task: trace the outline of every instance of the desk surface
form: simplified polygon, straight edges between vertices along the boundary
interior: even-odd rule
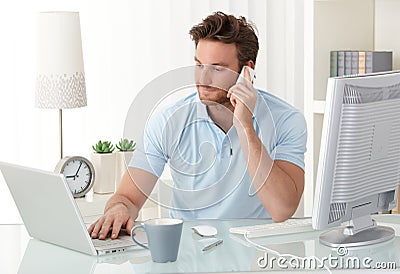
[[[230,272],[234,271],[247,272],[261,272],[267,270],[286,270],[279,266],[277,260],[272,260],[273,255],[269,254],[266,256],[264,251],[251,245],[241,236],[236,236],[229,233],[228,229],[232,226],[246,225],[270,222],[270,220],[232,220],[226,221],[209,220],[205,221],[186,221],[184,225],[179,253],[177,262],[162,264],[152,262],[149,252],[145,250],[132,251],[112,256],[92,257],[80,253],[32,239],[28,235],[23,225],[0,225],[0,232],[3,237],[0,247],[0,273],[127,273],[210,272]],[[367,264],[373,267],[380,263],[378,266],[384,266],[394,262],[399,272],[400,264],[400,215],[378,215],[373,217],[381,224],[393,227],[396,231],[396,238],[385,243],[364,248],[350,248],[346,256],[339,256],[337,250],[329,248],[320,244],[318,239],[319,231],[253,239],[256,243],[282,253],[289,253],[301,257],[310,257],[315,255],[319,258],[336,258],[337,264],[344,264],[335,269],[346,269],[345,263],[352,272],[356,267],[355,263],[344,258],[360,258],[362,267],[363,260],[367,260]],[[218,228],[217,237],[224,240],[224,244],[206,252],[201,251],[204,244],[199,236],[193,234],[191,227],[198,224],[211,224]],[[290,269],[289,256],[281,265]],[[265,267],[265,262],[259,258],[267,258],[271,264]],[[318,269],[324,273],[329,273],[325,270]]]

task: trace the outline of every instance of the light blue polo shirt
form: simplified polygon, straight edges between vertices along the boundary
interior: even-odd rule
[[[187,97],[153,114],[146,123],[143,140],[139,141],[129,166],[145,170],[159,177],[163,171],[165,164],[169,164],[174,185],[170,210],[170,216],[174,218],[187,219],[199,219],[260,218],[266,218],[271,217],[261,203],[252,184],[247,170],[247,166],[236,130],[233,125],[226,134],[214,123],[208,115],[207,108],[199,99],[197,91]],[[303,115],[293,107],[279,98],[261,90],[256,90],[258,97],[255,107],[253,118],[253,124],[256,132],[272,159],[288,161],[298,166],[304,170],[304,154],[306,150],[306,140],[307,136],[306,123]]]

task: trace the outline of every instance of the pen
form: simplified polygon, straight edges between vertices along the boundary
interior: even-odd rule
[[[207,251],[214,247],[216,247],[222,244],[223,242],[223,240],[219,240],[203,248],[202,251]]]

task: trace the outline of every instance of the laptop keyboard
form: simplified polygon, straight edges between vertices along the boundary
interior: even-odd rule
[[[99,250],[115,249],[132,246],[138,246],[133,241],[130,235],[123,229],[122,229],[118,238],[113,240],[109,237],[104,240],[95,239],[91,239],[96,249]],[[147,244],[148,243],[146,233],[142,230],[138,230],[135,239],[141,243]]]
[[[109,237],[108,236],[105,240],[93,239],[92,240],[94,247],[98,250],[116,249],[121,247],[136,246],[138,246],[133,241],[131,237],[124,228],[122,228],[119,235],[117,239],[113,240]],[[137,240],[141,243],[147,244],[148,243],[146,234],[143,229],[139,229],[138,231],[137,229],[137,234],[135,237],[136,241]],[[91,224],[89,222],[85,222],[85,226],[88,228]]]
[[[121,236],[114,240],[109,239],[111,238],[104,239],[106,240],[92,239],[92,241],[93,243],[96,248],[103,248],[101,249],[108,248],[114,248],[130,246],[135,245],[130,236],[126,235],[125,236]]]

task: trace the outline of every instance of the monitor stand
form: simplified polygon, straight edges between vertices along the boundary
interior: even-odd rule
[[[375,244],[387,241],[395,237],[395,231],[390,227],[381,226],[377,226],[376,222],[372,219],[370,215],[367,215],[350,221],[346,227],[341,227],[330,230],[325,232],[321,234],[319,238],[321,243],[328,246],[333,247],[356,247],[368,245]]]

